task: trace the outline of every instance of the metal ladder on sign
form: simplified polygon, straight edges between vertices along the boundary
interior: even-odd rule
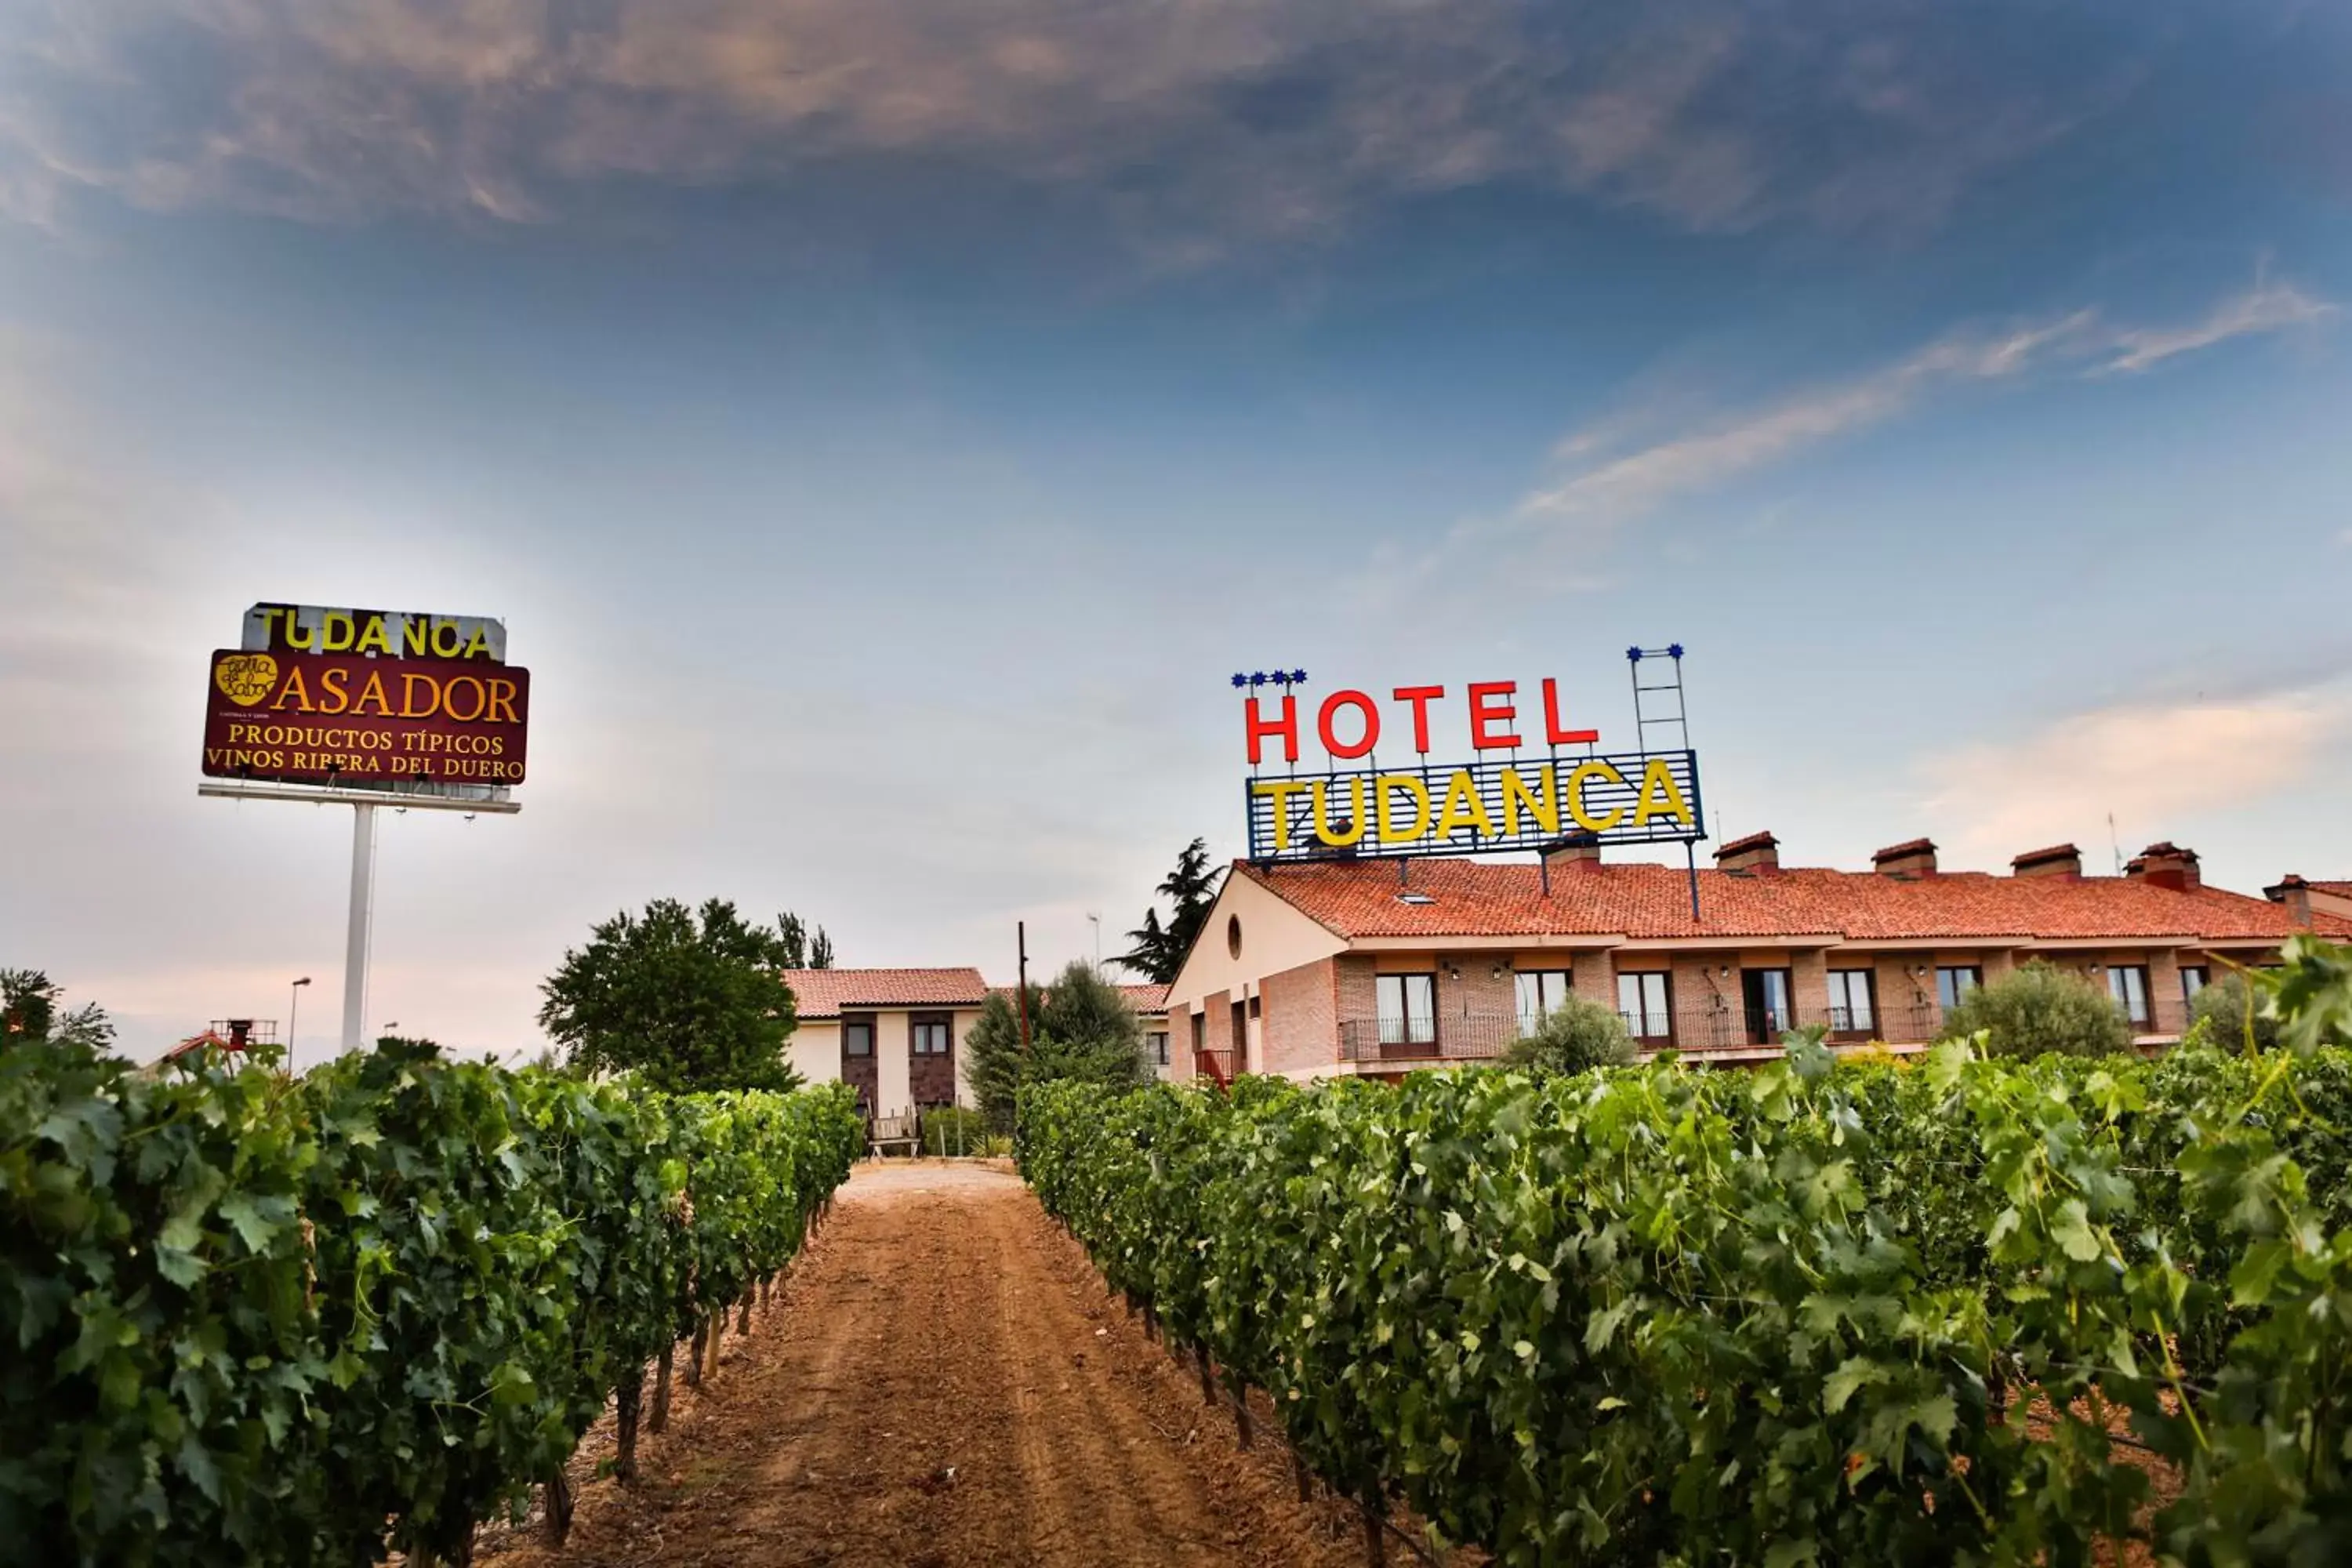
[[[1656,649],[1632,647],[1627,649],[1639,747],[1644,754],[1667,751],[1690,752],[1682,667],[1685,647],[1677,642]],[[1685,842],[1691,913],[1694,923],[1703,921],[1695,840]],[[1702,822],[1697,830],[1702,838],[1706,832]]]
[[[1676,642],[1663,648],[1648,649],[1636,647],[1627,648],[1640,750],[1645,752],[1663,750],[1689,751],[1689,745],[1681,664],[1685,649]],[[1670,668],[1670,673],[1660,673],[1661,664]]]

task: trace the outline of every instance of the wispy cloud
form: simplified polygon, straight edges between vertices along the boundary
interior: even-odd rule
[[[2192,324],[2167,329],[2136,329],[2114,334],[2111,357],[2101,369],[2110,373],[2139,372],[2179,355],[2207,348],[2233,338],[2315,325],[2338,315],[2340,307],[2309,295],[2289,284],[2263,282],[2246,292],[2220,301],[2205,318]]]
[[[2352,704],[2339,686],[2239,700],[2124,704],[2068,716],[2011,741],[1971,744],[1929,756],[1921,764],[1926,808],[1964,859],[1994,863],[2032,847],[2058,840],[2098,841],[2111,813],[2124,835],[2143,839],[2187,832],[2186,819],[2200,812],[2246,807],[2312,778],[2325,751],[2346,734]]]
[[[1433,0],[1290,0],[1275,6],[1195,0],[1108,5],[1095,0],[56,0],[20,15],[0,43],[0,204],[23,217],[52,216],[71,191],[96,189],[154,208],[221,205],[332,222],[412,210],[520,221],[558,215],[585,181],[786,182],[832,160],[942,159],[987,176],[1087,189],[1117,212],[1207,234],[1320,235],[1381,201],[1503,182],[1569,191],[1710,232],[1787,220],[1843,233],[1932,228],[1983,178],[2061,138],[2126,95],[2156,37],[2132,25],[2080,28],[2080,56],[2054,47],[2036,71],[2009,69],[1979,29],[1934,5],[1852,8],[1803,16],[1718,0],[1627,10]]]
[[[1567,471],[1523,498],[1516,511],[1520,522],[1572,520],[1608,524],[1637,516],[1675,495],[1707,489],[1891,419],[1941,390],[1963,384],[2011,381],[2053,371],[2090,375],[2132,373],[2232,339],[2313,326],[2333,319],[2339,308],[2284,283],[2259,281],[2252,289],[2221,300],[2194,323],[2172,327],[2117,326],[2091,309],[1995,331],[1968,331],[1945,336],[1891,363],[1847,380],[1816,387],[1622,451],[1615,422],[1570,435],[1558,447]]]
[[[2055,348],[2090,331],[2095,318],[2087,311],[2053,322],[2024,327],[1987,337],[1955,336],[1937,341],[1895,363],[1847,382],[1813,389],[1693,433],[1668,438],[1616,457],[1601,457],[1523,500],[1521,514],[1628,514],[1643,510],[1672,494],[1707,487],[1855,430],[1882,422],[1902,411],[1939,383],[1996,379],[2021,374]],[[1571,437],[1562,446],[1563,452],[1590,458],[1605,444],[1587,437]]]

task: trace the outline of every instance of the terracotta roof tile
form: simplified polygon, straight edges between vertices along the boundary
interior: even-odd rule
[[[1120,984],[1118,989],[1132,1009],[1139,1013],[1165,1012],[1170,987],[1164,984]]]
[[[1684,868],[1651,863],[1591,864],[1553,872],[1547,899],[1535,865],[1430,858],[1412,862],[1405,888],[1393,860],[1330,861],[1264,867],[1237,863],[1236,873],[1248,876],[1342,937],[1607,935],[1655,939],[1707,936],[1839,936],[1854,941],[2000,936],[2037,939],[2192,937],[2213,942],[2278,942],[2298,931],[2280,905],[2213,888],[2181,891],[2121,878],[2019,878],[1958,871],[1916,880],[1816,868],[1790,868],[1768,879],[1704,869],[1697,872],[1705,923],[1692,921],[1688,881]],[[2319,914],[2313,928],[2326,935],[2352,936],[2352,921]],[[1430,901],[1402,902],[1404,889]]]
[[[796,1016],[804,1019],[835,1017],[845,1010],[869,1007],[976,1006],[985,1000],[989,988],[976,968],[888,969],[785,970],[781,975],[794,994]]]
[[[1166,1011],[1169,987],[1163,984],[1122,984],[1116,987],[1136,1013],[1159,1013]],[[1015,988],[1009,985],[991,986],[992,991],[1009,999],[1013,997]],[[1050,987],[1040,985],[1037,989],[1042,993],[1050,993]]]

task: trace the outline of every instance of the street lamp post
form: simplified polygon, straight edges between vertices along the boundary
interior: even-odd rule
[[[289,987],[289,1009],[286,1047],[287,1056],[286,1068],[290,1074],[296,1064],[296,1022],[299,1012],[299,989],[311,985],[311,977],[305,976],[293,981]]]

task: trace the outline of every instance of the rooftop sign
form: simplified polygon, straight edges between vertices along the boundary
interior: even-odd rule
[[[1603,752],[1599,730],[1571,721],[1556,680],[1471,682],[1456,695],[1442,685],[1396,687],[1384,703],[1362,689],[1335,690],[1308,711],[1294,689],[1307,679],[1304,670],[1234,677],[1236,688],[1246,688],[1243,736],[1253,774],[1244,786],[1251,860],[1266,862],[1334,858],[1452,855],[1549,849],[1571,837],[1589,843],[1693,843],[1705,837],[1697,765],[1682,724],[1678,645],[1672,684],[1643,684],[1642,658],[1635,656],[1636,744]],[[1469,761],[1431,763],[1433,728],[1451,722],[1465,730]],[[1298,772],[1297,766],[1308,745],[1318,745],[1328,763],[1322,771]],[[1643,694],[1672,693],[1672,714],[1652,718]],[[1406,761],[1383,763],[1377,754],[1384,741]],[[1684,743],[1668,749],[1653,743],[1663,728]],[[1279,762],[1284,776],[1262,776],[1258,770]]]

